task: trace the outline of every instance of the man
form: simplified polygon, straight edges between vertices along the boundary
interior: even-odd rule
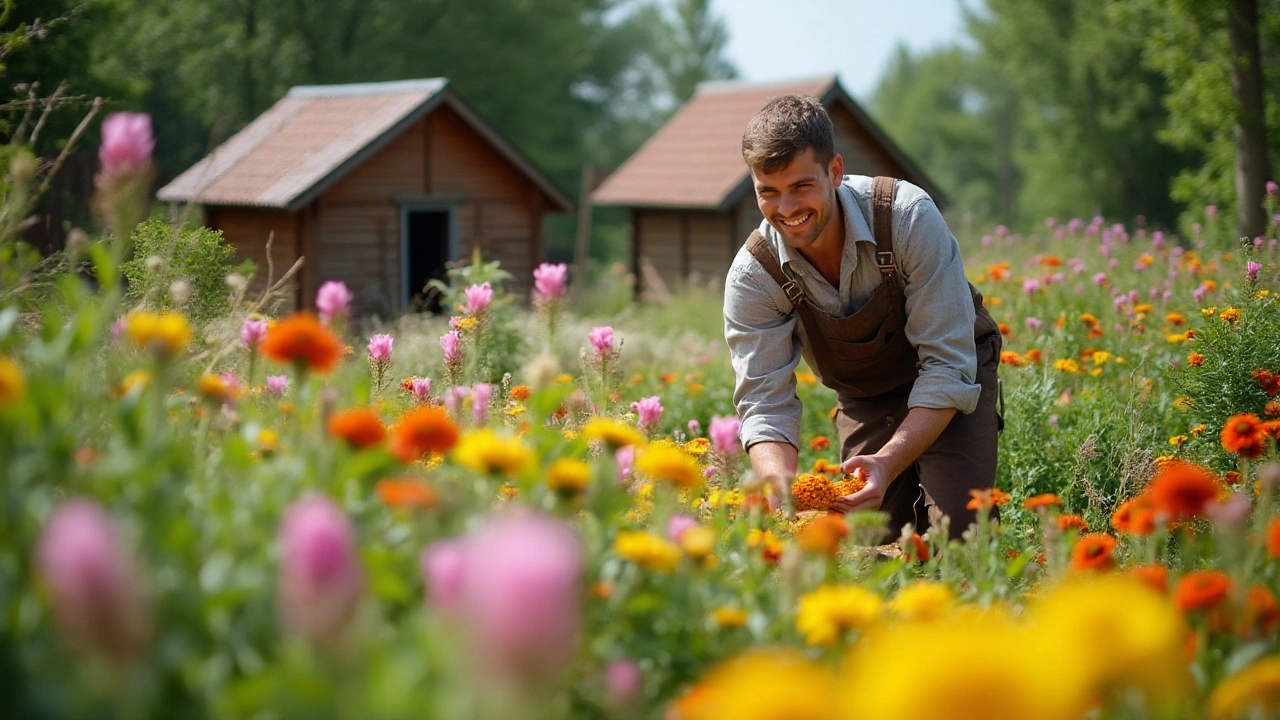
[[[742,422],[741,436],[757,475],[796,476],[801,404],[795,393],[795,370],[802,356],[826,386],[837,391],[842,470],[865,478],[864,489],[836,500],[831,509],[841,512],[881,509],[888,514],[891,537],[909,522],[921,530],[947,515],[952,538],[958,538],[974,519],[969,491],[994,485],[998,426],[996,374],[1002,338],[976,291],[967,282],[957,242],[928,194],[908,182],[844,175],[843,159],[835,153],[831,120],[818,100],[793,94],[772,99],[749,123],[741,144],[764,220],[735,258],[726,281],[725,332],[736,376],[735,403]]]

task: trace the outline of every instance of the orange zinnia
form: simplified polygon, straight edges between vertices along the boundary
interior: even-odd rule
[[[342,346],[330,330],[309,313],[300,313],[289,317],[269,327],[259,347],[261,355],[278,362],[303,365],[317,372],[326,373],[333,369],[342,356],[343,350]]]
[[[1114,565],[1113,553],[1116,546],[1116,541],[1114,537],[1105,533],[1095,533],[1086,535],[1079,540],[1072,551],[1072,569],[1076,572],[1083,572],[1093,570],[1110,570]]]
[[[830,441],[826,436],[817,436],[812,439],[810,443],[811,448],[816,451],[822,451],[829,447]]]
[[[1270,557],[1274,559],[1280,559],[1280,516],[1276,516],[1271,519],[1266,530],[1266,549]]]
[[[1149,498],[1144,495],[1126,500],[1112,515],[1110,521],[1111,525],[1116,531],[1141,536],[1150,535],[1155,529],[1155,511]]]
[[[452,448],[459,440],[459,430],[443,407],[430,406],[413,409],[407,412],[391,430],[391,450],[403,462],[410,462],[430,452],[443,453]]]
[[[993,487],[984,489],[970,489],[969,491],[971,498],[966,507],[970,510],[978,510],[982,508],[989,508],[993,506],[997,507],[1002,506],[1010,500],[1011,496],[997,488]]]
[[[1131,568],[1126,574],[1146,584],[1163,595],[1168,592],[1168,571],[1164,566],[1157,564],[1148,564]]]
[[[386,431],[377,413],[367,408],[353,408],[333,413],[328,423],[328,431],[330,435],[341,439],[354,448],[368,448],[380,444],[386,436]]]
[[[1026,509],[1035,509],[1055,507],[1059,507],[1063,504],[1061,500],[1056,494],[1050,493],[1045,493],[1028,498],[1024,500],[1023,507]]]
[[[1233,415],[1226,423],[1221,432],[1221,441],[1224,448],[1228,451],[1237,454],[1246,459],[1254,459],[1261,456],[1265,450],[1265,433],[1260,420],[1257,416],[1247,413]]]
[[[1207,503],[1215,499],[1223,489],[1212,473],[1204,467],[1183,461],[1172,461],[1163,467],[1152,481],[1145,494],[1158,513],[1165,514],[1170,522],[1190,519],[1201,515]]]
[[[837,554],[841,542],[848,536],[849,532],[844,516],[839,514],[827,514],[814,519],[803,527],[796,535],[800,548],[813,554],[833,557]]]
[[[1085,532],[1089,531],[1089,526],[1083,518],[1078,515],[1072,514],[1064,514],[1057,517],[1057,521],[1058,527],[1064,532],[1074,529]]]
[[[437,502],[437,493],[428,485],[419,479],[387,479],[379,482],[376,487],[377,496],[382,503],[390,507],[397,507],[417,509],[428,509],[435,506]]]
[[[1211,608],[1224,600],[1230,591],[1231,579],[1223,573],[1215,570],[1202,570],[1189,573],[1179,580],[1175,593],[1175,603],[1184,613]]]
[[[519,401],[527,400],[531,394],[531,387],[524,385],[518,385],[511,388],[509,392],[509,398]]]
[[[815,474],[808,474],[799,476],[791,487],[796,511],[819,510],[827,510],[832,502],[837,498],[836,490],[830,480],[825,475]]]

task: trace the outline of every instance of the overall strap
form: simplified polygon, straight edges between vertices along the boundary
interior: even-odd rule
[[[761,233],[756,229],[750,236],[746,244],[748,250],[762,267],[782,289],[793,306],[798,309],[805,301],[805,296],[801,288],[784,273],[775,252]]]
[[[884,281],[888,283],[896,278],[897,272],[893,244],[893,229],[892,208],[896,186],[894,177],[876,176],[873,180],[872,196],[873,204],[873,229],[877,245],[876,258],[878,268]]]

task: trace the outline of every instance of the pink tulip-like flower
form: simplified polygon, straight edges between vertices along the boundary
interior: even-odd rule
[[[268,393],[277,397],[283,396],[287,388],[289,381],[288,377],[284,375],[274,375],[266,377],[266,388]]]
[[[688,421],[687,427],[689,432],[692,437],[699,437],[701,430],[701,426],[698,420],[692,419]]]
[[[1255,261],[1247,261],[1246,277],[1249,282],[1255,282],[1259,273],[1262,269],[1262,265]]]
[[[481,285],[471,285],[465,289],[464,293],[466,298],[466,308],[468,312],[474,315],[484,311],[492,302],[494,298],[494,292],[489,282],[486,282]]]
[[[1022,288],[1024,293],[1028,295],[1033,295],[1041,290],[1041,285],[1036,279],[1028,279],[1024,281]]]
[[[72,499],[58,506],[45,523],[36,549],[35,560],[40,575],[47,588],[56,622],[69,643],[76,648],[116,661],[124,661],[136,656],[149,636],[149,616],[146,597],[141,590],[141,580],[133,557],[123,546],[111,518],[96,504],[86,499]]]
[[[541,263],[533,272],[536,292],[543,301],[547,301],[562,298],[565,294],[567,285],[568,269],[566,264]]]
[[[1192,294],[1197,303],[1201,303],[1207,294],[1208,288],[1202,284],[1195,289]]]
[[[1043,321],[1033,316],[1026,317],[1025,323],[1028,330],[1037,331],[1044,327]]]
[[[592,329],[589,334],[589,341],[595,350],[596,354],[603,354],[613,350],[614,331],[611,327],[605,326],[600,326]]]
[[[644,689],[644,676],[639,664],[633,660],[624,658],[615,660],[609,663],[605,670],[605,681],[606,699],[610,706],[617,709],[633,708],[642,698]]]
[[[365,585],[355,541],[354,531],[347,517],[333,501],[323,495],[310,495],[292,505],[285,513],[278,539],[280,550],[279,604],[282,623],[291,631],[317,643],[326,643],[339,638],[348,625],[360,600]]]
[[[641,426],[653,426],[658,424],[663,413],[664,409],[658,396],[650,396],[634,402],[630,406],[632,411],[637,413],[638,417],[638,424]]]
[[[368,346],[368,354],[370,362],[379,363],[386,363],[390,362],[392,356],[394,340],[393,336],[386,334],[376,334],[371,337]]]
[[[725,417],[712,417],[709,429],[709,435],[716,452],[724,457],[732,456],[741,450],[739,439],[740,421],[735,415]]]
[[[1212,218],[1216,216],[1218,209],[1216,205],[1207,205],[1204,210],[1207,217]]]
[[[1280,185],[1277,184],[1277,181],[1267,181],[1265,187],[1267,195],[1276,195],[1280,190]]]
[[[678,542],[681,536],[688,530],[699,525],[696,519],[688,515],[680,513],[677,513],[672,515],[667,524],[666,531],[666,537],[673,542]]]
[[[582,618],[581,600],[584,553],[575,531],[558,520],[527,512],[511,512],[491,518],[459,542],[458,548],[436,548],[423,557],[423,566],[433,603],[438,609],[436,594],[441,595],[442,608],[454,615],[467,640],[465,647],[483,673],[519,686],[543,685],[558,678],[575,656]]]
[[[412,377],[410,387],[413,398],[418,402],[425,402],[430,398],[431,382],[430,378]]]
[[[1078,218],[1072,218],[1067,224],[1068,231],[1074,235],[1083,225],[1083,221]]]
[[[327,281],[321,285],[317,293],[316,306],[323,322],[330,322],[335,318],[345,314],[353,297],[352,293],[345,284],[339,281]]]
[[[484,383],[477,383],[471,387],[472,399],[472,414],[474,423],[478,425],[482,425],[486,422],[493,389],[492,385]]]
[[[630,480],[635,457],[635,451],[633,446],[628,445],[620,448],[615,451],[615,462],[617,466],[619,480],[625,483]]]
[[[110,326],[109,331],[112,337],[117,339],[125,336],[127,325],[127,321],[125,316],[120,316]]]
[[[240,335],[241,345],[246,348],[251,350],[256,348],[263,338],[267,330],[267,323],[261,320],[249,319],[242,324]]]
[[[470,394],[470,388],[466,386],[455,386],[446,390],[443,396],[443,401],[446,408],[450,413],[455,413],[461,405],[464,398]]]
[[[142,113],[117,112],[108,116],[103,122],[101,129],[102,142],[99,152],[102,179],[106,180],[126,176],[135,176],[145,171],[150,163],[155,144],[150,115]]]
[[[452,362],[458,359],[460,352],[461,337],[457,330],[453,330],[439,338],[446,362]]]

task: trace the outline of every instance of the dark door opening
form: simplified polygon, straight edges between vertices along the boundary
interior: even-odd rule
[[[433,279],[447,281],[446,264],[449,259],[449,244],[450,215],[448,211],[412,211],[407,214],[408,236],[408,306],[410,311],[439,313],[441,309],[441,296],[438,290],[426,286]]]

